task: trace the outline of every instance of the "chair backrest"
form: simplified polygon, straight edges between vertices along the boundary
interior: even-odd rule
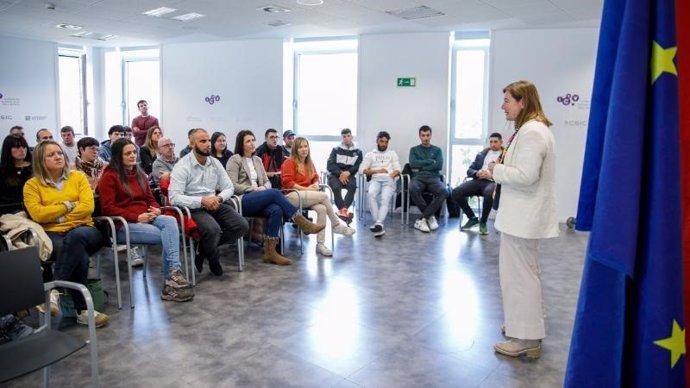
[[[0,252],[0,296],[0,315],[10,314],[45,302],[45,297],[42,274],[37,247],[31,247],[22,249]]]

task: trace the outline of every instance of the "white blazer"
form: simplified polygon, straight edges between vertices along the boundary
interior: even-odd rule
[[[549,128],[544,124],[535,120],[530,120],[522,126],[513,140],[505,156],[504,163],[494,167],[493,176],[494,180],[502,185],[495,225],[497,230],[518,237],[527,239],[556,238],[559,232],[555,197],[555,140]]]

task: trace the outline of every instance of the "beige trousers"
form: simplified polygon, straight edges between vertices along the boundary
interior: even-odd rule
[[[309,209],[314,210],[317,214],[317,224],[322,225],[326,225],[326,216],[330,219],[332,227],[339,226],[341,222],[334,212],[328,193],[319,191],[313,191],[305,190],[299,192],[299,198],[297,193],[293,192],[288,193],[286,197],[292,205],[299,208],[300,204],[299,199],[301,196],[303,209]],[[317,243],[325,243],[325,234],[326,229],[324,229],[317,234]]]
[[[503,300],[504,320],[506,336],[519,339],[535,340],[545,338],[544,310],[541,280],[541,273],[538,262],[539,239],[525,239],[502,233],[500,242],[499,261],[499,273]]]

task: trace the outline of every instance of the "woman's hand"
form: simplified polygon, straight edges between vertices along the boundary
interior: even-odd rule
[[[153,207],[149,207],[148,211],[155,216],[157,216],[161,215],[161,211],[160,208]]]

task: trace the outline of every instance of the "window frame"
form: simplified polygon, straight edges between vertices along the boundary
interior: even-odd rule
[[[87,84],[86,81],[86,54],[82,47],[76,47],[60,46],[57,51],[58,57],[58,97],[60,94],[60,88],[59,61],[60,57],[74,58],[78,59],[79,66],[80,106],[80,118],[81,122],[79,128],[75,128],[75,135],[89,136],[88,115]],[[62,122],[62,102],[60,98],[58,98],[58,122],[61,129],[64,126]],[[66,125],[70,125],[74,126],[74,122]]]

